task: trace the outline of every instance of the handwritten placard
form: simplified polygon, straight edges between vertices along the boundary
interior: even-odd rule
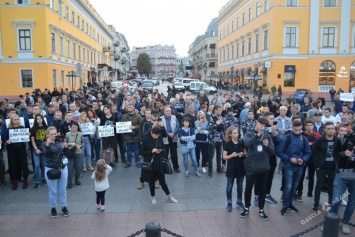
[[[105,126],[98,126],[98,129],[99,137],[107,137],[114,136],[114,127],[110,126],[112,125],[107,125]]]
[[[354,100],[354,94],[350,93],[340,93],[340,100],[342,101],[353,102]]]
[[[24,118],[22,117],[20,117],[21,126],[25,126]],[[7,119],[5,120],[6,124],[7,129],[8,128],[10,124],[10,119]]]
[[[32,128],[34,124],[34,119],[29,119],[29,124],[30,128]],[[45,121],[48,126],[47,120],[48,119],[44,118]]]
[[[132,123],[131,121],[127,121],[125,122],[116,122],[116,133],[128,133],[132,132],[132,127],[131,129]]]
[[[18,129],[9,129],[9,141],[10,139],[12,143],[26,142],[30,141],[29,134],[28,136],[29,130],[28,128],[20,128]]]
[[[94,135],[96,131],[96,129],[95,125],[94,125],[91,123],[86,123],[78,125],[80,126],[80,130],[83,135]]]

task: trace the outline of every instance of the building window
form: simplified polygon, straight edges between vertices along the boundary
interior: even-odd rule
[[[63,36],[60,36],[60,52],[63,57],[64,54],[64,41]]]
[[[324,0],[324,7],[335,7],[336,5],[336,0]]]
[[[71,56],[71,52],[70,47],[71,49],[70,44],[70,40],[67,40],[67,57],[70,58]]]
[[[73,57],[75,61],[76,59],[76,44],[77,43],[73,42]]]
[[[55,0],[50,0],[50,6],[54,11],[55,9]]]
[[[72,22],[71,22],[74,26],[75,24],[75,13],[76,12],[72,11]]]
[[[232,44],[231,49],[231,59],[234,59],[234,46]]]
[[[31,30],[29,29],[22,29],[24,30],[19,30],[19,50],[31,50]]]
[[[269,0],[264,0],[264,12],[268,10],[269,8]]]
[[[215,31],[211,31],[211,33],[212,37],[216,36],[216,35]]]
[[[295,85],[295,76],[296,70],[294,65],[285,65],[284,78],[284,87],[294,87]]]
[[[69,77],[67,74],[68,82],[68,86],[72,86],[72,82],[71,79],[72,79],[70,75]]]
[[[323,30],[323,42],[322,46],[325,47],[335,47],[335,27],[324,27]]]
[[[236,46],[236,58],[240,57],[239,56],[239,43],[237,43]]]
[[[335,84],[336,68],[336,67],[333,61],[328,60],[324,60],[320,65],[319,72],[319,85],[333,85]]]
[[[17,4],[30,4],[30,0],[17,0]]]
[[[261,5],[260,7],[260,2],[257,2],[256,5],[256,11],[255,11],[256,13],[256,17],[260,15],[260,9]]]
[[[61,17],[62,15],[62,0],[58,0],[58,13]]]
[[[52,41],[51,39],[52,43],[52,53],[56,53],[56,34],[55,33],[51,33],[52,37]]]
[[[77,16],[77,28],[80,29],[80,16]]]
[[[226,32],[224,27],[223,29],[223,37],[227,36],[226,35]]]
[[[88,33],[89,27],[87,22],[86,25],[86,33]]]
[[[223,62],[227,61],[225,59],[226,54],[225,56],[226,52],[225,54],[225,48],[223,51]]]
[[[222,31],[220,31],[220,39],[222,39]]]
[[[32,69],[21,69],[21,88],[33,88],[33,80]]]
[[[256,34],[255,37],[255,52],[258,52],[259,50],[259,34]]]
[[[245,22],[245,13],[243,13],[242,16],[242,26],[244,26]]]
[[[58,86],[57,83],[57,70],[53,70],[53,87],[57,87]]]
[[[83,60],[81,58],[81,46],[79,44],[78,49],[79,57],[79,61]]]
[[[65,85],[65,72],[63,71],[61,71],[61,86],[64,87]]]
[[[87,58],[86,62],[89,63],[90,63],[89,58],[89,50],[87,50]]]
[[[232,21],[232,32],[234,32],[234,21]]]
[[[286,32],[285,43],[285,47],[296,47],[296,38],[297,40],[296,31],[296,27],[286,27]]]
[[[251,53],[251,37],[249,37],[248,40],[248,55],[252,54]]]
[[[350,90],[355,87],[355,61],[353,61],[350,67]]]
[[[85,52],[85,48],[83,48],[83,61],[85,64],[86,60],[85,62],[86,59],[85,54],[86,56]]]
[[[236,21],[236,27],[238,30],[240,25],[239,24],[239,16]]]
[[[287,0],[287,4],[286,2],[287,6],[288,7],[296,7],[297,5],[297,0]]]
[[[84,21],[84,20],[82,20],[81,30],[84,31],[84,26],[85,28]]]
[[[66,6],[66,19],[69,20],[69,8],[70,7]]]
[[[249,8],[248,13],[248,21],[249,23],[252,19],[252,8]]]
[[[229,35],[229,23],[227,26],[227,35]]]
[[[268,30],[265,30],[263,36],[263,50],[267,50],[268,48]]]
[[[244,41],[243,39],[242,44],[241,55],[243,58],[244,54]]]
[[[90,36],[92,36],[92,27],[90,27],[89,37]]]

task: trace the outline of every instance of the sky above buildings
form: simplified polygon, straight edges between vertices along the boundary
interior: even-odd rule
[[[229,0],[215,0],[211,1],[201,0],[90,0],[90,2],[99,13],[101,17],[105,20],[107,24],[113,25],[117,31],[124,34],[128,42],[130,48],[161,44],[175,45],[177,56],[187,56],[189,47],[198,35],[204,34],[210,21],[217,16],[219,11]]]

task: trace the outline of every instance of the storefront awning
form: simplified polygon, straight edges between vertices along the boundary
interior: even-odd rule
[[[209,67],[215,67],[215,62],[210,62],[209,65]]]
[[[262,80],[262,78],[260,76],[256,75],[254,79],[254,76],[249,76],[246,78],[243,79],[246,80]]]
[[[296,71],[296,69],[295,65],[285,65],[285,69],[284,72],[293,73],[297,72]]]
[[[215,44],[210,44],[209,48],[214,49],[215,49]]]
[[[264,66],[260,72],[261,73],[266,73],[267,72],[267,68],[265,67]]]
[[[238,75],[241,75],[243,73],[244,69],[245,68],[241,68],[238,73]]]
[[[247,73],[248,75],[251,69],[251,67],[248,67],[244,69],[243,74],[245,74],[246,75]]]

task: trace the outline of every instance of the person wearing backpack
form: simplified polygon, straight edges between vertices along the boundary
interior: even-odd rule
[[[276,150],[276,155],[282,159],[283,165],[285,181],[285,185],[283,193],[283,207],[281,210],[281,215],[285,215],[288,208],[293,212],[298,212],[297,208],[293,206],[292,202],[300,179],[303,171],[303,165],[310,159],[311,155],[311,149],[309,144],[306,138],[301,134],[302,130],[302,124],[300,120],[295,120],[292,124],[292,131],[290,135],[287,135],[282,138]],[[289,144],[286,143],[289,138]]]

